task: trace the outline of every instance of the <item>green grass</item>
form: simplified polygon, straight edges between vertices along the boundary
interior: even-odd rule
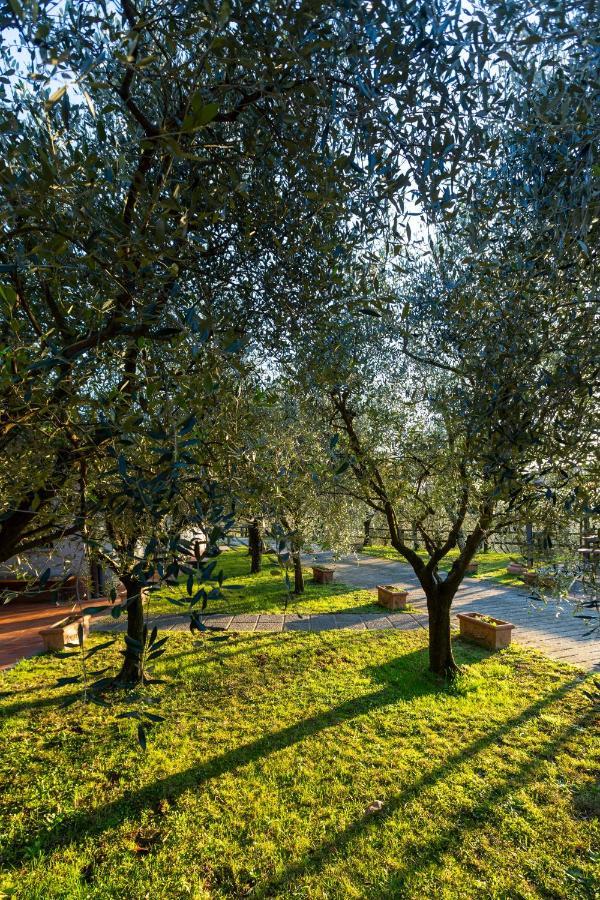
[[[224,551],[219,557],[216,571],[222,568],[225,578],[222,600],[210,600],[206,611],[233,614],[272,613],[320,613],[342,611],[348,613],[381,610],[376,604],[376,595],[370,591],[351,587],[343,584],[317,585],[312,580],[312,570],[305,569],[305,592],[301,595],[288,597],[283,577],[273,557],[264,556],[261,574],[250,576],[250,561],[246,548]],[[185,583],[176,588],[164,588],[152,594],[151,607],[152,614],[177,613],[181,608],[169,602],[168,596],[188,600]],[[233,590],[229,586],[240,586]]]
[[[169,683],[148,689],[163,699],[158,709],[167,718],[151,731],[146,754],[136,748],[133,722],[99,707],[58,707],[74,688],[51,688],[54,678],[76,672],[75,660],[39,656],[2,675],[0,703],[0,860],[0,895],[25,898],[211,898],[429,898],[443,900],[483,898],[597,898],[600,796],[594,779],[600,767],[598,733],[593,728],[592,680],[569,668],[515,647],[494,655],[456,641],[456,655],[466,669],[451,689],[426,674],[426,635],[419,632],[289,633],[194,638],[174,633],[156,669]],[[367,811],[374,800],[383,803],[379,812]],[[102,653],[119,659],[115,647]]]
[[[478,573],[474,578],[493,581],[507,586],[524,588],[524,583],[519,577],[508,573],[506,567],[514,555],[497,552],[489,551],[486,553],[480,552],[475,557],[479,564]],[[364,548],[362,552],[368,555],[401,562],[405,562],[404,558],[391,546],[383,545],[372,545]],[[450,551],[444,561],[439,566],[440,570],[445,571],[450,568],[453,561],[459,554],[458,548]],[[427,551],[421,550],[417,552],[424,561],[428,559]]]

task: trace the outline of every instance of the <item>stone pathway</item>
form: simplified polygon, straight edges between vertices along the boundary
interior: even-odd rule
[[[531,600],[526,590],[508,587],[489,581],[465,577],[453,602],[453,623],[458,627],[457,613],[475,611],[507,620],[515,625],[513,640],[523,645],[533,647],[552,657],[589,670],[600,670],[600,632],[596,629],[591,635],[587,634],[596,622],[573,616],[574,605],[563,601],[539,602]],[[357,560],[354,556],[335,563],[337,581],[368,589],[382,583],[399,584],[409,591],[409,603],[427,618],[425,595],[410,567],[404,564],[361,555]],[[324,555],[318,554],[316,558],[323,561]]]
[[[574,617],[572,605],[566,603],[552,602],[547,604],[530,601],[527,591],[503,586],[490,581],[465,578],[453,603],[453,624],[457,627],[456,613],[476,611],[512,622],[516,626],[513,636],[515,642],[538,649],[548,656],[588,670],[600,671],[600,632],[585,636],[595,622]],[[324,631],[337,629],[360,630],[391,629],[410,630],[427,627],[428,620],[425,596],[412,570],[405,564],[361,555],[358,560],[354,556],[333,563],[336,571],[335,580],[359,588],[372,590],[380,583],[392,583],[400,585],[409,591],[409,602],[414,612],[325,613],[300,615],[293,613],[285,615],[257,614],[236,615],[208,614],[200,618],[209,628],[234,632]],[[157,617],[155,621],[163,630],[189,630],[189,619],[181,614]],[[102,619],[95,623],[96,629],[122,631],[125,623]],[[324,553],[305,560],[308,566],[314,561],[330,561]]]
[[[362,614],[336,613],[308,614],[303,615],[295,614],[278,615],[270,614],[225,615],[216,613],[202,616],[201,620],[210,629],[237,632],[256,632],[309,631],[316,632],[341,629],[356,630],[396,629],[410,630],[420,628],[427,628],[428,615],[397,612],[386,614],[375,612],[366,612]],[[151,624],[157,624],[162,630],[183,631],[189,630],[189,617],[185,614],[151,616]],[[105,631],[125,631],[125,623],[105,618],[94,623],[97,629]]]

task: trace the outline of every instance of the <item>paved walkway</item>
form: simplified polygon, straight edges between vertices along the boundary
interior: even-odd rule
[[[454,624],[459,625],[455,615],[460,612],[479,612],[509,621],[516,626],[513,636],[515,642],[538,649],[549,656],[583,668],[600,670],[600,631],[595,630],[593,634],[587,634],[597,621],[579,618],[573,615],[574,605],[565,601],[551,601],[547,603],[531,600],[526,589],[511,588],[489,581],[466,577],[463,581],[452,606]],[[410,567],[404,564],[361,555],[358,561],[353,557],[335,563],[336,580],[364,588],[371,588],[381,583],[399,584],[409,591],[409,603],[426,617],[427,612],[425,595]]]
[[[587,635],[595,622],[574,617],[572,604],[555,602],[543,603],[532,601],[525,589],[510,588],[488,581],[465,577],[453,603],[453,625],[458,626],[456,613],[476,611],[512,622],[516,627],[513,635],[515,642],[538,649],[548,656],[588,670],[600,670],[600,631]],[[381,583],[396,583],[409,591],[409,603],[415,612],[381,612],[287,615],[254,614],[238,615],[208,614],[200,618],[208,627],[220,630],[250,632],[281,631],[321,631],[337,629],[361,630],[392,629],[410,630],[427,627],[428,620],[425,596],[412,570],[405,564],[360,555],[358,561],[353,557],[334,562],[335,580],[349,585],[371,590]],[[154,621],[165,630],[188,630],[190,619],[180,614],[158,617]],[[118,631],[123,630],[125,623],[104,619],[96,623],[97,628]],[[324,553],[305,560],[308,566],[315,560],[322,561],[329,560]]]
[[[398,628],[408,630],[427,627],[428,615],[399,612],[386,614],[375,612],[366,612],[362,614],[338,613],[276,615],[272,614],[246,614],[242,615],[208,614],[201,616],[201,620],[210,628],[217,630],[252,632],[313,631],[313,632],[342,629],[359,630],[372,630],[388,628]],[[151,624],[157,624],[162,630],[189,631],[189,618],[186,613],[169,615],[161,615],[151,618]],[[96,629],[109,631],[125,631],[125,622],[106,619],[96,622]]]

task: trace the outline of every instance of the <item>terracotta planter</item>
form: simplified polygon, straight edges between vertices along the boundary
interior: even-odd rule
[[[45,651],[59,651],[64,649],[67,644],[78,643],[78,635],[80,623],[83,625],[84,637],[89,634],[90,615],[78,616],[73,615],[61,620],[53,625],[39,631],[43,641]]]
[[[512,562],[507,565],[507,573],[515,575],[521,575],[527,571],[527,569],[525,565],[518,563],[514,563]]]
[[[377,585],[378,595],[378,604],[390,610],[406,609],[408,592],[394,585]]]
[[[312,569],[314,582],[320,584],[327,584],[333,582],[334,572],[335,571],[332,567],[322,566],[313,566]]]
[[[510,646],[513,624],[477,613],[459,613],[457,617],[460,624],[460,636],[492,650],[497,650]]]
[[[556,587],[556,578],[551,575],[541,575],[536,572],[530,571],[521,572],[521,577],[526,585],[533,586],[543,587],[547,589],[551,589]]]
[[[473,575],[478,573],[478,562],[470,562],[467,566],[465,570],[465,574],[469,575]]]
[[[532,571],[524,571],[520,573],[521,578],[525,584],[533,586],[537,583],[537,574]]]

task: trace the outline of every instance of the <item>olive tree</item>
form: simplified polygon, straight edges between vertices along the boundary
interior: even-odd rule
[[[249,538],[251,552],[258,555],[253,544],[260,543],[263,536],[285,555],[289,553],[294,575],[294,594],[303,593],[302,553],[317,547],[343,553],[357,542],[357,525],[365,510],[340,489],[330,469],[330,432],[312,417],[312,408],[299,393],[297,384],[282,377],[262,385],[258,373],[253,373],[236,396],[235,407],[221,420],[230,438],[230,455],[221,458],[227,468],[210,469],[217,481],[228,486],[236,505],[237,519],[245,518],[256,533]],[[251,560],[251,572],[257,567]],[[278,548],[283,540],[285,547]]]
[[[573,335],[555,309],[565,303],[565,294],[540,293],[535,279],[521,272],[521,290],[516,292],[511,270],[488,259],[464,269],[464,239],[457,227],[454,246],[447,236],[432,246],[431,258],[417,258],[410,273],[397,282],[377,314],[337,321],[334,336],[323,336],[312,357],[297,361],[298,371],[325,420],[332,412],[331,427],[340,434],[332,462],[343,477],[354,476],[345,486],[385,518],[391,543],[413,568],[428,599],[430,668],[438,674],[454,672],[450,638],[450,611],[453,598],[478,547],[496,532],[543,515],[545,505],[585,502],[585,475],[596,440],[598,415],[594,332],[573,328],[578,342],[577,365],[573,365]],[[402,525],[414,522],[427,552],[424,559],[407,540]],[[445,576],[438,566],[456,546],[460,550]],[[588,319],[589,309],[584,302],[582,314]],[[582,285],[571,287],[575,298]]]
[[[505,92],[494,71],[497,32],[516,34],[509,10],[481,8],[479,17],[464,17],[443,2],[428,10],[416,3],[303,3],[259,5],[222,2],[126,0],[107,6],[94,0],[73,5],[26,1],[2,6],[0,122],[0,291],[3,352],[0,387],[3,404],[0,444],[5,459],[24,454],[32,477],[15,478],[0,519],[0,556],[2,560],[79,524],[56,514],[71,501],[55,502],[84,457],[93,456],[109,438],[97,415],[125,397],[120,389],[100,391],[102,367],[118,361],[124,386],[139,369],[140,342],[168,342],[184,328],[201,340],[221,331],[230,344],[266,333],[284,341],[303,314],[298,285],[306,283],[307,260],[322,280],[335,281],[350,249],[372,245],[392,202],[401,214],[409,192],[417,185],[430,206],[447,212],[461,189],[462,160],[483,157],[481,120],[464,116],[464,109],[501,109]]]

